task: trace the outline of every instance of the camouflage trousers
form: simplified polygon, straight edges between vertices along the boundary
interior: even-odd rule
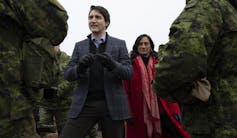
[[[197,104],[186,105],[182,105],[183,117],[183,121],[184,125],[191,135],[192,138],[236,138],[237,136],[237,109],[237,103],[236,105],[230,104],[232,105],[222,105],[203,103],[195,103]]]
[[[37,122],[37,129],[40,134],[42,134],[46,132],[49,133],[56,133],[54,132],[58,131],[59,135],[64,126],[67,120],[67,114],[68,110],[67,109],[63,110],[64,109],[58,110],[48,109],[41,106],[39,108],[39,120]]]
[[[39,134],[43,137],[48,133],[55,133],[57,130],[58,134],[60,134],[67,120],[67,115],[68,109],[47,109],[47,107],[41,106],[40,105],[39,112],[39,119],[37,122],[37,130]],[[98,134],[98,124],[97,124],[87,133],[89,134],[85,137],[88,138],[97,138]]]
[[[34,117],[33,116],[32,107],[29,101],[22,93],[21,87],[20,83],[5,83],[8,81],[6,80],[4,85],[1,85],[0,90],[0,138],[39,138],[39,136],[36,132],[35,123]]]
[[[4,123],[5,128],[1,128],[0,131],[0,137],[3,138],[39,138],[41,137],[37,134],[35,126],[35,121],[33,115],[33,114],[27,117],[16,120],[8,120],[5,118],[0,118],[0,126],[2,122],[3,123]]]

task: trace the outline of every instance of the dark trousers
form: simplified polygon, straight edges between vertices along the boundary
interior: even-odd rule
[[[109,114],[105,101],[86,101],[86,102],[81,112],[77,118],[73,119],[69,119],[64,128],[60,136],[60,138],[84,138],[96,123],[100,123],[98,124],[101,125],[102,134],[103,138],[123,138],[124,128],[124,121],[122,120],[112,120]]]

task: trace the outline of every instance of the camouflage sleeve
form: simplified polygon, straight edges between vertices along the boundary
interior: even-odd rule
[[[206,74],[207,61],[208,55],[208,49],[212,47],[220,31],[219,29],[221,24],[221,15],[217,5],[216,5],[210,0],[201,1],[197,0],[193,0],[188,3],[182,12],[179,16],[173,23],[170,29],[169,42],[159,47],[159,56],[160,62],[156,66],[157,73],[155,79],[154,87],[158,93],[158,95],[164,98],[169,97],[171,93],[179,93],[179,95],[185,94],[191,90],[193,80],[198,79]]]
[[[76,84],[76,82],[70,82],[64,79],[64,75],[63,77],[64,71],[70,59],[70,55],[69,57],[64,51],[63,53],[61,50],[59,58],[59,63],[61,67],[61,70],[59,75],[58,76],[58,80],[59,82],[58,87],[59,91],[58,92],[58,96],[63,97],[66,99],[71,99],[68,97],[71,97],[73,92],[73,90]]]
[[[51,41],[52,45],[59,45],[64,39],[67,33],[67,22],[68,16],[66,10],[56,1],[58,0],[9,0],[19,19],[28,33],[29,36],[42,36],[47,38]]]

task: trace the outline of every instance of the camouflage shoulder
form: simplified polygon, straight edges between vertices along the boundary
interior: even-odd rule
[[[188,9],[193,7],[200,1],[198,0],[189,0],[186,5],[185,8],[186,9]]]
[[[63,11],[66,11],[64,7],[56,0],[48,0],[50,3],[58,8]]]
[[[6,7],[3,2],[0,2],[0,11],[1,13],[5,11],[5,7]]]

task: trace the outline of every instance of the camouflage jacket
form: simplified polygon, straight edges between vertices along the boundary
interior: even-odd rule
[[[62,50],[58,56],[58,59],[60,68],[60,72],[57,78],[58,82],[58,91],[57,96],[68,100],[65,102],[69,103],[67,102],[71,103],[71,101],[73,90],[76,84],[76,82],[70,82],[64,79],[64,72],[68,63],[70,59],[70,55],[69,57],[64,51],[63,53]]]
[[[63,109],[69,109],[70,105],[72,100],[73,90],[76,84],[76,82],[70,82],[64,79],[64,71],[70,59],[70,55],[69,57],[64,51],[63,53],[62,51],[57,53],[57,63],[59,67],[59,68],[55,83],[55,88],[56,86],[57,90],[55,93],[56,94],[51,97],[53,98],[44,97],[42,100],[41,104],[45,106],[45,108],[54,110]]]
[[[193,81],[197,80],[205,76],[211,81],[213,95],[218,103],[237,103],[237,60],[235,60],[237,57],[237,12],[231,4],[226,0],[188,0],[186,5],[182,12],[173,23],[170,29],[169,40],[166,44],[159,47],[159,53],[160,63],[156,66],[157,72],[154,87],[160,96],[169,100],[170,96],[181,102],[190,95],[191,90],[193,86]]]
[[[10,101],[10,107],[5,106],[3,101],[1,101],[6,109],[0,108],[1,116],[10,112],[11,117],[16,119],[17,118],[22,117],[21,113],[23,113],[29,106],[26,101],[22,87],[22,48],[24,40],[28,38],[43,37],[49,40],[52,45],[57,45],[61,43],[64,39],[67,33],[67,13],[63,7],[55,0],[15,0],[0,0],[0,46],[1,50],[0,57],[0,69],[1,67],[0,80],[1,85],[0,92],[0,99],[2,95],[6,95],[10,99],[6,99],[6,101]]]

